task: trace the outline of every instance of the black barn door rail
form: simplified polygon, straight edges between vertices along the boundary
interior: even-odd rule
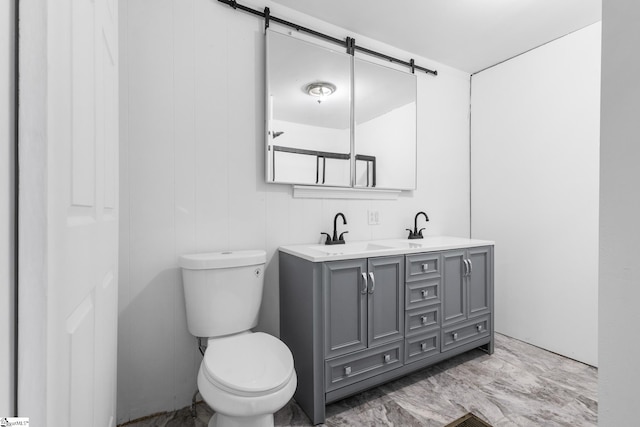
[[[354,38],[348,37],[344,40],[338,39],[311,29],[271,15],[269,8],[267,7],[262,11],[251,8],[240,4],[235,0],[217,0],[220,2],[226,4],[235,9],[239,9],[257,16],[265,18],[265,28],[268,28],[271,21],[290,27],[299,31],[307,33],[317,37],[337,44],[346,46],[347,52],[353,55],[355,51],[359,51],[369,55],[384,59],[388,61],[406,66],[410,68],[412,73],[415,73],[415,70],[420,70],[437,77],[438,71],[415,65],[414,58],[409,61],[404,61],[388,55],[369,49],[356,45]]]

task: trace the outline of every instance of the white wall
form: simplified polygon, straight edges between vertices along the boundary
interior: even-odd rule
[[[597,23],[472,76],[472,189],[472,237],[496,240],[495,291],[495,326],[497,331],[592,365],[597,365],[598,307],[598,191],[600,84],[600,44],[601,24]]]
[[[638,41],[640,37],[640,4],[635,0],[603,1],[602,56],[602,105],[600,164],[600,249],[599,304],[599,383],[598,422],[602,427],[634,424],[637,419],[637,409],[640,405],[640,395],[637,390],[640,374],[637,363],[640,358],[640,342],[637,338],[637,326],[640,322],[638,303],[640,299],[640,226],[640,192],[637,187],[640,182],[640,146],[637,139],[640,134],[640,110],[638,101],[640,97],[640,59]]]
[[[468,125],[469,75],[416,57],[417,64],[438,69],[438,77],[423,74],[418,76],[418,191],[405,193],[396,201],[292,199],[291,186],[264,184],[264,77],[263,20],[211,0],[131,0],[121,3],[121,218],[118,387],[118,422],[157,412],[187,406],[195,389],[196,374],[200,361],[194,338],[187,332],[181,279],[176,258],[182,253],[247,248],[266,248],[268,255],[265,290],[259,329],[278,335],[278,245],[318,242],[322,231],[330,232],[334,215],[340,211],[346,214],[349,241],[403,236],[417,211],[426,210],[430,218],[426,233],[469,236],[469,176]],[[267,1],[253,2],[254,7],[270,6],[272,14],[343,38],[351,34],[364,46],[409,59],[411,55],[282,8]],[[380,211],[381,225],[367,226],[367,208]]]
[[[15,234],[14,209],[15,186],[14,173],[15,150],[14,71],[15,62],[14,57],[15,29],[14,20],[15,6],[13,1],[3,1],[0,5],[0,27],[2,31],[0,38],[0,416],[8,416],[14,414],[14,357],[14,288],[15,284],[14,257],[14,238]]]

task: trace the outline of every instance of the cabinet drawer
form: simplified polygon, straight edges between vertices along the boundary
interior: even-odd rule
[[[440,325],[440,305],[431,305],[431,306],[416,308],[405,312],[405,335],[412,335],[430,330],[432,330]]]
[[[405,308],[407,310],[432,304],[440,301],[440,278],[436,278],[415,282],[407,283],[405,292],[406,300]]]
[[[398,341],[393,343],[371,349],[364,350],[354,353],[332,359],[325,361],[326,391],[328,392],[363,380],[394,369],[400,367],[404,357],[403,341]]]
[[[422,334],[405,339],[405,363],[411,363],[440,353],[440,331],[434,331]]]
[[[442,350],[444,351],[475,340],[484,337],[489,336],[490,332],[490,316],[484,316],[477,319],[448,327],[442,329]]]
[[[421,280],[427,277],[434,276],[438,276],[440,273],[440,254],[436,253],[425,253],[427,254],[409,255],[406,256],[406,268],[405,273],[406,281],[410,281]]]

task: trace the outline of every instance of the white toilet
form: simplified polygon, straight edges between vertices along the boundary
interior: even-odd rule
[[[209,423],[209,427],[273,426],[273,414],[287,404],[295,392],[297,381],[292,354],[285,344],[273,336],[259,332],[253,333],[250,329],[256,326],[263,292],[266,253],[260,250],[183,255],[179,259],[179,264],[182,269],[188,328],[193,336],[208,338],[208,345],[197,377],[198,389],[203,399],[215,412]]]

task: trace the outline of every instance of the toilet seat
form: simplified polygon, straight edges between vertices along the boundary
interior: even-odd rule
[[[275,337],[261,332],[237,335],[229,337],[210,340],[202,364],[202,371],[207,380],[217,387],[229,393],[241,396],[254,397],[273,393],[288,385],[294,373],[293,357],[287,346]]]

